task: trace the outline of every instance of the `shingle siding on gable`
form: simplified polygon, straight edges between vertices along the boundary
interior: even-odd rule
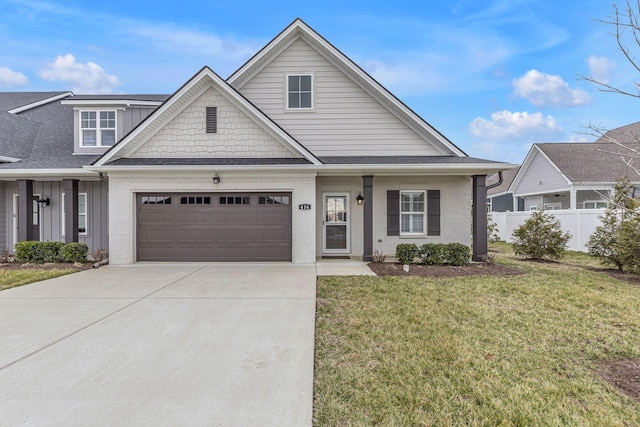
[[[541,153],[535,152],[534,156],[525,174],[515,189],[514,194],[536,194],[568,188],[567,181]]]
[[[241,93],[317,156],[382,155],[437,155],[441,154],[421,138],[401,121],[305,42],[298,39],[241,88]],[[314,110],[310,112],[285,112],[285,82],[286,74],[314,73]]]
[[[294,154],[277,141],[262,128],[225,98],[212,88],[209,88],[130,156],[135,158],[156,157],[251,157],[296,158],[301,156]],[[217,133],[206,133],[206,107],[217,106]]]

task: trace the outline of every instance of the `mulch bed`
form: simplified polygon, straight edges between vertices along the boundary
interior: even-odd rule
[[[405,272],[400,263],[368,263],[369,268],[379,276],[408,276],[431,277],[454,277],[483,275],[502,276],[507,276],[524,274],[522,271],[505,266],[496,264],[479,264],[474,263],[463,266],[422,265],[410,265],[409,272]]]
[[[26,263],[12,262],[10,263],[4,263],[0,264],[0,269],[12,270],[29,269],[54,270],[52,269],[69,269],[84,270],[91,269],[93,265],[93,262],[81,263],[50,263],[38,264]]]
[[[599,372],[604,379],[634,400],[640,403],[640,360],[636,359],[627,359],[623,360],[615,360],[606,362],[601,365]]]

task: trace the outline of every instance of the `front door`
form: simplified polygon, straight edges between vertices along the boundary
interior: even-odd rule
[[[324,253],[348,253],[350,250],[349,243],[349,227],[348,198],[348,194],[324,194],[324,206],[323,229]]]

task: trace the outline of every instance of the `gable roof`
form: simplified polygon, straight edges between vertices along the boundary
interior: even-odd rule
[[[5,163],[0,163],[0,175],[30,174],[35,176],[41,173],[47,173],[53,170],[62,170],[77,169],[78,174],[87,174],[81,168],[99,156],[93,155],[74,155],[74,141],[73,108],[66,105],[62,105],[60,100],[55,100],[18,113],[0,112],[0,156],[13,158]]]
[[[460,149],[390,92],[349,58],[300,19],[298,17],[286,28],[227,79],[232,86],[239,89],[297,39],[301,38],[357,84],[378,102],[385,107],[410,128],[436,148],[443,155],[451,155],[461,157],[467,156],[465,152]]]
[[[609,143],[595,143],[537,143],[532,146],[508,190],[512,193],[527,172],[528,167],[537,152],[539,153],[567,180],[568,184],[598,183],[605,184],[611,184],[621,177],[626,176],[633,182],[640,182],[640,177],[633,168],[629,167],[622,158],[628,160],[633,158],[633,163],[637,165],[640,160],[637,153],[617,144]],[[640,150],[640,144],[626,144],[637,150]]]
[[[608,131],[594,142],[601,143],[612,143],[616,142],[627,143],[640,143],[640,122],[630,124]]]
[[[612,183],[622,176],[626,176],[634,181],[639,180],[637,173],[622,160],[620,156],[628,156],[634,153],[628,149],[611,143],[545,143],[543,144],[535,144],[558,169],[571,181],[575,183]],[[640,144],[635,144],[636,149],[640,149]]]
[[[276,124],[207,66],[205,66],[180,88],[166,101],[137,126],[93,163],[92,166],[103,166],[120,158],[130,155],[150,138],[165,124],[170,120],[206,89],[213,85],[217,91],[245,113],[285,146],[296,152],[313,164],[322,164],[314,155]]]
[[[59,92],[0,92],[0,111],[4,111],[14,113],[18,113],[34,107],[58,100],[72,94],[71,92]]]
[[[503,171],[503,182],[499,185],[495,187],[491,188],[487,190],[487,196],[493,196],[504,193],[507,193],[512,182],[520,169],[520,166],[516,168],[508,169]],[[486,181],[486,185],[489,186],[493,184],[498,182],[499,178],[497,173],[487,176]]]

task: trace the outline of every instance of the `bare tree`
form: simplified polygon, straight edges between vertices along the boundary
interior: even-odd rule
[[[640,0],[627,0],[621,9],[614,3],[612,13],[607,19],[598,19],[597,21],[613,27],[611,34],[615,37],[618,49],[635,70],[640,73],[640,59],[636,59],[636,53],[640,51]],[[613,130],[608,130],[599,123],[591,122],[585,127],[586,131],[579,133],[597,137],[599,142],[611,144],[611,148],[602,149],[594,146],[594,150],[607,152],[615,156],[628,165],[633,172],[640,176],[640,128],[628,128],[624,127]],[[595,84],[598,91],[612,93],[636,98],[640,98],[640,82],[633,82],[633,90],[626,90],[612,85],[607,81],[600,80],[592,76],[578,74],[579,78]]]

